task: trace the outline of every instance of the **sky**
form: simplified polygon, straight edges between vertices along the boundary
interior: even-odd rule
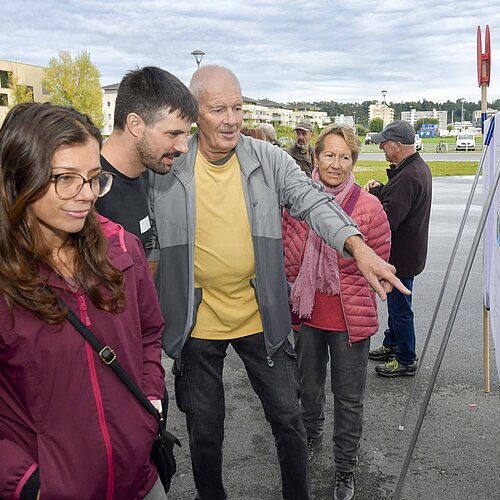
[[[102,85],[117,83],[128,70],[147,65],[155,65],[172,72],[187,85],[196,66],[192,51],[198,48],[206,53],[201,64],[219,64],[231,69],[241,81],[243,95],[256,99],[269,99],[280,102],[321,101],[361,102],[367,100],[382,100],[382,89],[387,91],[386,102],[416,101],[425,99],[440,102],[464,98],[468,101],[478,101],[482,97],[477,82],[476,57],[477,25],[481,26],[484,41],[485,26],[490,25],[492,48],[492,69],[488,98],[490,102],[500,97],[500,11],[497,0],[414,0],[348,1],[280,0],[205,0],[76,0],[0,0],[2,19],[0,23],[0,59],[44,66],[63,49],[74,55],[87,50],[100,72]]]

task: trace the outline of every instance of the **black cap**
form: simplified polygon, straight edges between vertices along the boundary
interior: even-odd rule
[[[415,141],[415,135],[416,133],[414,127],[408,122],[401,120],[396,120],[385,127],[381,133],[374,134],[371,138],[371,141],[378,144],[387,141],[392,141],[407,145],[412,145]]]

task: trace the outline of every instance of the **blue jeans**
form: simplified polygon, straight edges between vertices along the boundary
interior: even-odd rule
[[[412,295],[407,296],[395,289],[387,295],[388,321],[388,329],[384,331],[385,337],[383,343],[384,347],[397,347],[395,356],[398,362],[404,365],[410,365],[417,359],[416,352],[416,341],[414,325],[414,315],[412,309]],[[411,291],[413,288],[414,277],[408,278],[400,278],[401,282]]]
[[[222,479],[222,446],[224,435],[225,404],[222,374],[227,349],[230,343],[244,363],[251,385],[260,399],[275,439],[281,470],[283,499],[306,500],[310,498],[310,489],[307,442],[300,403],[301,392],[295,351],[287,339],[272,358],[273,364],[269,367],[264,342],[264,335],[260,333],[230,341],[218,340],[189,339],[182,351],[182,365],[180,371],[174,366],[176,398],[178,407],[186,416],[194,478],[199,497],[203,500],[222,500],[227,498]]]
[[[318,329],[303,324],[297,336],[296,348],[302,385],[302,404],[304,412],[304,422],[308,438],[316,438],[322,435],[324,426],[325,388],[327,364],[330,356],[331,382],[331,389],[334,396],[334,417],[333,452],[336,471],[352,472],[357,462],[357,454],[362,433],[363,408],[370,338],[349,345],[347,332],[327,331]]]

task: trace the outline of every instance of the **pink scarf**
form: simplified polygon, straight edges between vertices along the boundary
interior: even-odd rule
[[[316,291],[332,296],[340,293],[339,273],[337,251],[329,246],[310,228],[303,249],[303,256],[299,273],[291,289],[290,300],[292,311],[302,318],[310,318],[314,307],[314,299]],[[335,196],[335,201],[341,206],[351,192],[355,182],[354,176],[351,172],[347,180],[335,188],[324,186],[325,191]],[[312,180],[322,183],[317,167],[312,172]]]

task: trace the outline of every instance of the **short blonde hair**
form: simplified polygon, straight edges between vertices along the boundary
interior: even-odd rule
[[[332,124],[321,131],[314,144],[314,154],[317,159],[324,148],[324,142],[327,136],[334,134],[341,136],[347,143],[351,152],[353,164],[355,164],[361,151],[361,144],[357,136],[352,128],[344,124]]]

